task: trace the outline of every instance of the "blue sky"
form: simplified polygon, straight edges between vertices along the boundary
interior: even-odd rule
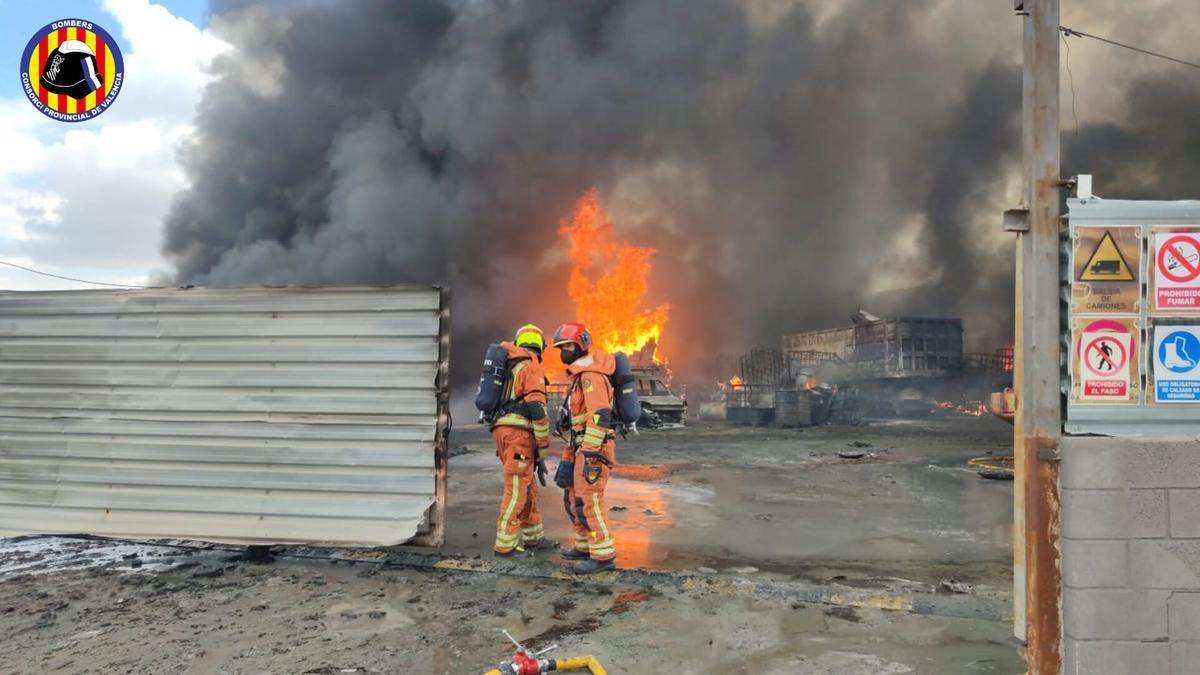
[[[208,30],[208,0],[68,0],[57,2],[0,0],[0,63],[10,64],[0,70],[0,177],[0,259],[50,272],[100,281],[137,284],[172,267],[161,255],[162,222],[174,195],[188,186],[178,159],[179,148],[192,137],[196,105],[212,76],[209,65],[228,45]],[[20,79],[20,58],[29,39],[46,24],[65,18],[89,19],[114,35],[124,58],[126,77],[113,107],[93,119],[71,124],[47,118],[26,101]],[[0,289],[64,288],[66,283],[0,266]]]
[[[116,20],[102,5],[99,0],[57,0],[50,2],[30,0],[0,0],[0,55],[0,63],[7,61],[9,65],[7,77],[0,78],[0,97],[21,96],[21,85],[19,79],[18,62],[27,42],[38,29],[53,21],[66,18],[76,18],[94,21],[116,36],[119,42],[124,37]],[[160,0],[155,4],[161,4],[177,17],[184,18],[202,29],[207,26],[208,0]]]

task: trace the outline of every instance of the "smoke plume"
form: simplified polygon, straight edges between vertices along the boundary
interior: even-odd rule
[[[1008,3],[743,0],[434,0],[309,2],[217,2],[212,25],[236,48],[221,58],[197,116],[197,138],[181,154],[192,188],[178,196],[168,217],[165,247],[182,283],[213,285],[415,282],[448,284],[453,289],[456,373],[466,380],[482,345],[531,320],[552,326],[571,317],[565,287],[569,270],[555,234],[560,220],[589,188],[597,187],[622,237],[656,249],[648,305],[673,304],[663,345],[679,371],[701,373],[713,353],[743,351],[754,343],[777,344],[781,332],[843,325],[854,309],[964,317],[970,346],[986,350],[1011,341],[1013,240],[999,231],[999,211],[1019,200],[1020,26]],[[1198,153],[1156,166],[1142,143],[1170,144],[1174,133],[1196,133],[1166,109],[1161,89],[1184,89],[1174,100],[1196,101],[1195,88],[1138,75],[1128,120],[1087,121],[1077,137],[1078,162],[1150,192],[1167,165],[1195,176]],[[1142,169],[1126,170],[1098,149],[1123,144],[1134,148]]]

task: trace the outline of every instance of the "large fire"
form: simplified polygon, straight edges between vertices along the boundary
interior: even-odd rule
[[[632,355],[647,347],[653,349],[653,360],[659,362],[666,361],[659,344],[669,315],[669,304],[662,304],[651,310],[640,309],[648,288],[647,278],[651,268],[649,260],[655,249],[634,246],[618,239],[612,223],[604,211],[597,190],[591,189],[579,199],[571,216],[562,220],[558,233],[567,246],[571,265],[567,291],[575,307],[575,320],[584,324],[592,334],[594,343],[607,352],[620,351]],[[547,370],[554,373],[558,368],[556,351],[547,355]]]

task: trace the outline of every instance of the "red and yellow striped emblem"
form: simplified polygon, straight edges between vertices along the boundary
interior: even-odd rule
[[[115,63],[111,52],[104,40],[92,31],[80,28],[70,27],[53,31],[41,40],[31,56],[28,68],[31,84],[41,100],[57,112],[72,114],[86,112],[95,108],[99,101],[103,101],[111,87],[111,78],[104,75],[115,72]],[[40,75],[44,70],[46,58],[58,45],[68,40],[78,40],[87,44],[95,55],[95,60],[102,87],[80,100],[46,91],[40,84]]]
[[[85,120],[101,111],[91,112],[100,107],[107,108],[119,91],[122,77],[123,61],[119,49],[107,32],[89,21],[70,19],[51,23],[37,33],[27,46],[22,65],[22,80],[28,99],[45,114],[54,118],[72,122]],[[81,63],[75,62],[75,74],[82,68],[82,74],[73,78],[82,80],[75,85],[78,92],[61,93],[63,86],[47,87],[43,75],[46,71],[48,59],[53,57],[55,50],[69,41],[86,44],[86,55]],[[77,59],[84,50],[79,44],[65,46],[60,52],[71,52]],[[63,59],[59,56],[55,62],[62,63]]]

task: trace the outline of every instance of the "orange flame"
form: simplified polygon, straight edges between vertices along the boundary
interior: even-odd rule
[[[622,351],[631,356],[654,340],[654,361],[666,360],[658,346],[669,312],[669,305],[663,304],[651,310],[639,309],[648,288],[647,278],[651,268],[649,260],[655,249],[634,246],[617,239],[612,224],[603,210],[598,191],[591,189],[579,199],[572,215],[562,220],[558,233],[567,244],[572,267],[567,291],[575,306],[576,320],[588,328],[596,345],[608,352]]]
[[[735,375],[730,378],[728,382],[731,388],[736,390],[744,387],[744,381],[739,375]]]

